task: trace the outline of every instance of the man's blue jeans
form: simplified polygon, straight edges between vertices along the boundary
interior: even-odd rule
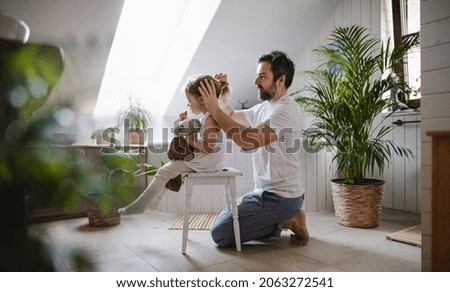
[[[267,191],[258,192],[254,191],[243,196],[238,203],[238,211],[241,239],[242,243],[247,241],[261,239],[276,236],[280,236],[282,228],[283,221],[294,215],[302,206],[304,199],[304,195],[294,198],[284,198]],[[225,209],[219,215],[217,219],[211,228],[212,239],[220,246],[235,246],[235,241],[233,227],[232,213],[230,209]]]

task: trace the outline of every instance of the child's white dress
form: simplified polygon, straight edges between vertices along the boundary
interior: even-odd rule
[[[225,151],[224,137],[222,129],[217,131],[218,136],[214,153],[204,153],[196,152],[194,157],[191,161],[175,160],[171,161],[163,165],[154,176],[152,181],[137,199],[126,207],[119,209],[119,213],[124,215],[139,214],[144,212],[147,208],[151,210],[157,210],[161,199],[167,190],[165,186],[169,180],[175,178],[182,173],[191,172],[211,172],[221,170]],[[201,142],[203,135],[205,128],[205,121],[210,115],[208,112],[200,119],[201,123],[201,127],[198,138]]]
[[[196,172],[207,172],[218,171],[222,169],[223,165],[223,161],[225,150],[224,136],[223,131],[219,129],[217,132],[217,145],[213,153],[205,153],[195,152],[194,151],[195,155],[193,159],[184,163]],[[206,119],[210,116],[210,112],[206,112],[204,116],[200,119],[201,123],[198,140],[203,142],[203,135],[205,128],[205,123]]]

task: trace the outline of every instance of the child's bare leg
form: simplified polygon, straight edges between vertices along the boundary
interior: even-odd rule
[[[283,222],[282,228],[286,229],[290,229],[294,234],[291,235],[291,242],[298,245],[306,245],[309,240],[309,234],[306,223],[306,215],[304,211],[303,210],[299,210],[298,212],[294,214],[294,215]]]
[[[127,215],[140,214],[145,212],[148,206],[152,209],[157,209],[161,197],[158,197],[159,193],[162,196],[165,190],[165,186],[169,180],[176,177],[181,173],[190,172],[194,171],[183,161],[171,161],[159,169],[151,182],[140,196],[133,202],[127,206],[118,210],[119,214]],[[154,202],[155,197],[157,197]]]

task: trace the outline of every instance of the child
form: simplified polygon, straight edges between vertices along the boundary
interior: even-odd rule
[[[196,140],[194,134],[186,136],[186,142],[197,151],[193,159],[189,161],[179,160],[173,160],[161,167],[157,172],[152,181],[141,195],[133,202],[127,206],[118,210],[119,213],[125,215],[139,214],[144,212],[149,205],[152,210],[156,210],[160,200],[166,189],[165,187],[168,181],[176,177],[182,173],[191,172],[208,172],[221,170],[223,157],[225,152],[223,134],[216,122],[206,110],[199,89],[201,81],[206,79],[214,82],[217,98],[221,93],[221,88],[227,87],[209,75],[192,76],[188,81],[184,89],[188,102],[188,106],[194,114],[203,114],[201,121],[201,126],[198,138]],[[180,120],[185,119],[187,113],[180,114]]]

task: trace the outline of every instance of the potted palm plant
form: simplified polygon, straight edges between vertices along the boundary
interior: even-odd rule
[[[147,139],[147,129],[152,125],[154,120],[153,116],[150,111],[145,108],[139,101],[134,98],[130,96],[128,105],[119,111],[118,116],[118,125],[124,125],[124,129],[125,139],[125,144],[137,144],[142,145]]]
[[[386,139],[386,135],[394,129],[395,125],[382,123],[391,114],[379,115],[392,107],[394,101],[388,96],[390,92],[409,92],[409,86],[393,72],[396,67],[402,64],[404,55],[411,49],[419,44],[419,37],[418,33],[406,37],[400,45],[393,48],[370,36],[363,27],[353,26],[351,27],[338,27],[331,33],[331,45],[317,47],[313,52],[318,55],[320,60],[316,68],[305,73],[311,78],[306,90],[296,98],[297,102],[304,107],[305,112],[312,114],[315,119],[306,131],[308,144],[327,147],[333,151],[333,162],[336,162],[338,178],[331,180],[332,193],[337,222],[341,225],[366,228],[378,226],[381,214],[384,180],[370,179],[376,170],[381,174],[393,153],[405,157],[412,157],[412,153],[409,149],[397,145],[392,141]]]

